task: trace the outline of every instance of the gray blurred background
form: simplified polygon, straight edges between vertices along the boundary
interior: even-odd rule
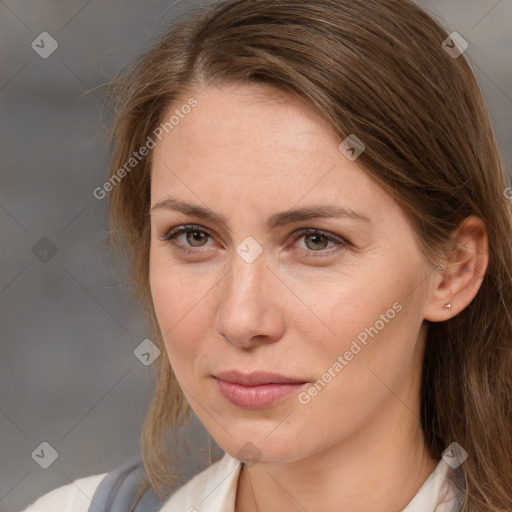
[[[1,276],[0,281],[0,511],[21,510],[40,495],[77,478],[105,472],[138,453],[138,436],[153,388],[153,367],[140,363],[133,351],[149,335],[133,304],[126,303],[127,293],[120,260],[109,260],[107,240],[107,203],[93,197],[92,191],[105,182],[108,159],[105,124],[112,114],[104,104],[105,85],[117,71],[150,45],[153,38],[197,2],[182,1],[86,0],[54,1],[0,0],[0,173]],[[434,0],[418,2],[450,30],[459,32],[470,45],[466,52],[487,100],[498,142],[509,173],[512,161],[511,131],[512,109],[512,0]],[[211,438],[195,418],[188,433],[192,474],[208,465],[207,450]],[[46,59],[39,55],[52,50],[52,37],[59,47]],[[51,462],[53,452],[43,441],[55,450],[58,458],[46,469],[40,466]]]

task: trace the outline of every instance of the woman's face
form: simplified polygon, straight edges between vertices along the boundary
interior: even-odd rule
[[[263,86],[225,86],[204,89],[192,95],[198,103],[194,108],[179,109],[190,98],[174,105],[166,120],[178,109],[181,118],[153,149],[151,201],[151,217],[150,281],[155,310],[172,368],[194,412],[222,448],[236,458],[251,457],[262,462],[287,462],[313,456],[352,437],[372,436],[386,422],[390,433],[407,435],[417,427],[422,352],[425,336],[423,320],[429,297],[431,269],[423,259],[407,217],[390,195],[338,149],[341,141],[313,111],[291,99],[279,99]],[[275,384],[285,379],[266,377],[260,387],[230,384],[236,377],[215,378],[227,371],[276,373],[299,384]],[[162,240],[173,228],[194,225],[167,242]]]

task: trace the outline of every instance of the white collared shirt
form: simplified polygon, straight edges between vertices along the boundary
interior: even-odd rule
[[[161,508],[159,512],[234,512],[235,501],[239,475],[243,464],[238,460],[226,453],[221,459],[193,477],[173,494]],[[98,485],[106,473],[79,479],[72,483],[58,488],[42,496],[22,512],[87,512],[91,504],[91,500]],[[454,486],[447,477],[451,468],[448,463],[441,459],[436,468],[429,476],[417,493],[402,512],[455,512],[458,494]]]

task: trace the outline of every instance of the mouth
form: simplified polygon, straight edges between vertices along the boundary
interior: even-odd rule
[[[303,379],[284,376],[278,373],[266,372],[256,372],[245,374],[235,370],[229,370],[231,371],[220,372],[213,376],[219,380],[245,386],[256,386],[268,384],[303,384],[307,381]]]
[[[220,372],[213,376],[216,380],[218,388],[222,396],[235,406],[247,409],[257,409],[267,407],[274,404],[299,391],[308,382],[300,379],[284,376],[276,373],[262,372],[256,372],[249,374],[243,374],[237,371]]]

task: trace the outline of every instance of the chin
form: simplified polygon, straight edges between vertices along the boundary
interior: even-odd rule
[[[299,460],[307,456],[304,452],[304,446],[300,443],[293,439],[270,439],[265,437],[268,433],[268,431],[257,436],[244,435],[239,438],[234,437],[229,439],[219,440],[215,439],[221,448],[230,455],[238,460],[245,462],[249,466],[256,463],[275,464],[282,464]],[[300,451],[297,449],[300,445]]]

